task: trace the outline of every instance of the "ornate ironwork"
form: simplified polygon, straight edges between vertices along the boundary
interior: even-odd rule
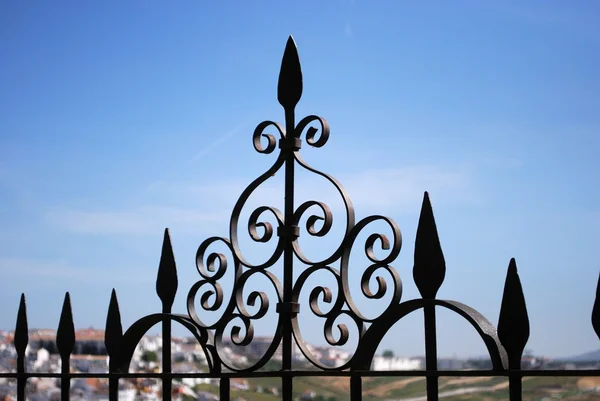
[[[521,379],[525,376],[599,376],[600,370],[576,371],[521,371],[522,355],[529,336],[529,319],[515,260],[511,259],[506,277],[498,328],[473,308],[456,301],[436,299],[436,295],[445,278],[446,267],[428,194],[424,195],[415,243],[413,277],[422,298],[401,302],[402,284],[399,273],[391,265],[399,254],[402,242],[400,227],[388,217],[374,214],[357,222],[351,200],[341,183],[329,175],[310,166],[300,155],[303,142],[318,148],[326,145],[330,133],[328,123],[320,116],[310,115],[296,122],[295,109],[303,90],[301,68],[295,43],[290,36],[285,49],[279,79],[277,97],[284,110],[285,122],[264,121],[256,127],[252,138],[255,150],[262,154],[278,153],[273,165],[245,189],[234,206],[229,226],[229,238],[209,237],[199,247],[195,258],[200,279],[192,285],[187,297],[187,315],[173,314],[172,308],[178,285],[176,268],[168,228],[165,232],[155,291],[162,302],[162,312],[142,317],[123,333],[116,293],[112,291],[106,324],[105,343],[109,359],[109,374],[79,374],[70,372],[69,359],[75,345],[75,333],[68,292],[65,298],[56,340],[62,363],[62,374],[26,373],[24,360],[28,339],[25,297],[20,300],[14,343],[18,357],[16,373],[1,374],[0,377],[18,378],[18,401],[25,401],[25,382],[30,377],[60,377],[62,381],[62,401],[69,398],[69,380],[74,377],[109,377],[110,399],[117,400],[118,380],[131,377],[150,377],[163,379],[163,400],[170,400],[172,379],[178,377],[205,377],[220,378],[220,399],[229,400],[230,379],[236,377],[280,377],[282,381],[282,398],[292,400],[292,378],[299,376],[350,376],[350,393],[353,400],[362,399],[362,376],[426,376],[428,400],[438,400],[438,378],[442,376],[509,376],[510,400],[521,400]],[[492,370],[456,371],[437,371],[436,308],[444,308],[456,313],[474,327],[486,346],[493,366]],[[378,372],[370,370],[373,358],[380,342],[393,325],[407,315],[422,308],[424,316],[426,367],[424,371],[407,371]],[[326,202],[311,200],[295,205],[295,181],[296,167],[326,179],[335,189],[345,208],[335,219],[344,223],[343,237],[326,257],[313,258],[306,255],[299,241],[303,236],[326,237],[332,230],[334,214]],[[357,335],[356,348],[348,360],[337,367],[321,363],[301,337],[300,312],[309,313],[322,320],[324,339],[331,347],[343,347],[350,338],[349,321]],[[171,325],[173,321],[182,325],[195,337],[207,356],[209,372],[184,374],[171,372]],[[277,314],[277,324],[271,341],[262,357],[246,366],[237,366],[222,352],[226,341],[239,346],[248,346],[254,341],[254,328],[273,308]],[[128,373],[135,348],[147,331],[157,324],[162,324],[162,373]],[[246,222],[240,221],[243,210],[254,191],[276,173],[284,170],[284,193],[283,212],[271,204],[254,208]],[[387,298],[387,304],[378,316],[369,316],[362,311],[350,286],[351,252],[363,251],[368,262],[360,273],[360,296],[370,302]],[[240,242],[245,235],[254,243],[271,243],[274,248],[258,263],[253,263],[244,254]],[[253,276],[266,279],[277,299],[270,299],[267,292],[245,285]],[[294,369],[292,363],[294,346],[299,349],[314,369]],[[593,328],[600,338],[600,280],[592,317]],[[307,285],[316,274],[328,274],[333,280],[334,286]],[[281,370],[264,370],[266,363],[272,360],[278,348],[282,350]],[[299,308],[302,291],[309,292],[307,309]],[[386,224],[389,233],[369,229],[377,222]],[[227,292],[221,282],[228,277],[233,278],[233,286]],[[271,270],[278,263],[282,263],[282,278]],[[218,312],[219,316],[210,324],[204,317]],[[219,246],[229,254],[213,250]],[[365,234],[366,240],[357,243]]]

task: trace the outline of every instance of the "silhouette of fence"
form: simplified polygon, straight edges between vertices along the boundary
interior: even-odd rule
[[[61,382],[61,400],[68,400],[71,379],[91,377],[109,379],[109,400],[117,400],[119,381],[132,378],[161,379],[163,401],[171,400],[172,380],[190,377],[219,379],[220,400],[230,400],[232,378],[274,377],[281,379],[281,398],[292,400],[292,378],[306,376],[338,376],[350,378],[350,399],[362,400],[362,379],[366,377],[393,377],[418,376],[426,378],[427,400],[434,401],[439,399],[438,378],[452,376],[503,376],[508,378],[510,400],[517,401],[522,399],[522,378],[529,376],[600,376],[600,370],[521,370],[523,352],[529,337],[529,322],[525,301],[514,258],[509,263],[497,328],[476,310],[460,302],[436,299],[436,295],[445,278],[445,263],[428,194],[424,196],[415,243],[413,277],[422,298],[401,302],[402,285],[398,272],[390,265],[398,256],[401,246],[400,229],[393,220],[379,215],[369,216],[357,222],[350,198],[336,179],[308,165],[300,156],[302,139],[312,147],[321,147],[328,141],[329,129],[326,120],[313,114],[295,122],[295,108],[302,95],[302,75],[295,43],[290,36],[283,56],[278,85],[278,100],[285,112],[285,126],[272,121],[260,122],[253,134],[254,147],[259,153],[270,154],[279,146],[279,153],[273,165],[245,189],[234,207],[230,222],[230,238],[212,237],[202,242],[197,253],[197,267],[201,278],[190,289],[187,300],[188,315],[172,314],[172,305],[179,285],[168,229],[165,233],[156,286],[157,293],[162,303],[162,312],[142,317],[123,332],[116,294],[113,289],[106,322],[105,344],[109,360],[108,373],[74,373],[70,371],[70,358],[76,341],[69,294],[65,298],[56,337],[56,344],[61,360],[61,373],[26,372],[26,348],[28,344],[28,327],[25,297],[21,297],[13,343],[17,353],[16,372],[0,374],[2,378],[17,379],[17,401],[24,401],[27,380],[31,378],[59,378]],[[487,347],[492,365],[490,370],[437,370],[436,311],[439,307],[453,311],[473,326]],[[343,238],[327,257],[316,260],[305,256],[298,241],[303,220],[305,236],[322,237],[329,233],[333,223],[333,213],[325,202],[311,200],[298,205],[294,204],[295,170],[298,166],[327,180],[336,190],[344,204],[345,229]],[[425,341],[425,369],[420,371],[371,371],[371,364],[379,343],[393,325],[405,316],[418,310],[423,310]],[[359,336],[356,350],[346,362],[334,367],[321,363],[301,337],[298,317],[301,311],[299,299],[308,279],[318,272],[330,275],[335,283],[334,289],[321,285],[310,288],[308,312],[324,320],[325,339],[333,347],[342,346],[349,340],[350,332],[346,323],[337,323],[342,316],[354,324]],[[272,205],[255,208],[248,219],[247,228],[250,239],[257,243],[273,242],[275,249],[258,264],[253,264],[245,258],[240,248],[239,229],[241,212],[251,194],[270,177],[280,170],[284,172],[285,187],[283,213]],[[350,254],[359,237],[374,221],[387,225],[391,233],[390,237],[378,232],[371,233],[363,244],[365,255],[369,262],[361,277],[361,295],[370,301],[389,297],[389,304],[377,318],[371,318],[362,313],[350,290],[349,277]],[[247,366],[236,366],[223,352],[224,337],[229,336],[233,345],[244,346],[252,345],[254,327],[267,312],[274,300],[278,318],[275,333],[263,356]],[[208,372],[173,373],[171,365],[171,322],[179,323],[193,335],[206,355]],[[162,373],[130,373],[129,368],[136,346],[149,329],[158,324],[162,325]],[[269,281],[277,295],[277,300],[270,299],[265,292],[254,289],[244,299],[243,292],[249,277],[260,275]],[[600,338],[600,280],[591,319],[593,328]],[[298,347],[313,369],[295,369],[292,365],[294,347]],[[204,312],[224,311],[214,323],[202,322],[197,306]],[[228,298],[219,280],[232,271],[235,279]],[[263,369],[278,351],[281,356],[281,369],[271,370]],[[283,267],[282,280],[268,269],[280,261]],[[229,251],[230,255],[208,250],[217,243]],[[293,268],[300,265],[304,268],[295,279]],[[321,307],[326,304],[330,310],[324,312]]]

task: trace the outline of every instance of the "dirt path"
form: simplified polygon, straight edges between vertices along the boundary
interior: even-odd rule
[[[320,377],[319,380],[322,386],[326,387],[335,388],[335,389],[343,392],[347,392],[349,388],[349,378],[345,377]]]
[[[491,391],[495,391],[499,390],[506,389],[509,387],[509,382],[507,379],[507,381],[497,384],[491,387],[490,388]],[[522,379],[522,383],[523,382],[534,378],[532,377],[523,377]]]
[[[441,392],[439,394],[439,398],[445,398],[460,395],[471,394],[485,392],[495,391],[504,389],[508,388],[509,384],[508,380],[507,381],[497,384],[493,386],[483,387],[468,387],[452,390]],[[409,398],[396,399],[396,401],[426,401],[428,396],[418,396]],[[531,377],[527,377],[523,378],[523,382],[532,378]]]
[[[388,393],[393,390],[401,389],[405,387],[409,384],[415,382],[420,381],[426,379],[423,377],[413,377],[388,383],[378,386],[369,390],[369,394],[379,397],[384,397]]]
[[[584,377],[586,378],[582,378],[577,381],[577,385],[579,389],[587,389],[591,388],[600,387],[600,377]]]
[[[489,381],[492,377],[465,377],[463,378],[459,378],[448,380],[443,386],[457,385],[466,384],[470,384],[477,383],[485,381]]]

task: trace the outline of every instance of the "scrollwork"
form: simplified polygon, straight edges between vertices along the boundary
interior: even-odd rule
[[[283,296],[280,282],[275,275],[270,272],[263,270],[248,270],[242,274],[237,281],[236,289],[235,293],[236,297],[236,305],[241,314],[242,315],[252,320],[258,320],[264,316],[268,310],[270,304],[267,294],[263,291],[251,291],[244,302],[243,291],[249,278],[259,275],[265,277],[272,284],[276,291],[279,301],[281,301]],[[246,305],[255,307],[257,303],[258,301],[258,307],[256,312],[252,313],[247,310]]]
[[[392,220],[384,216],[374,215],[362,220],[353,227],[345,246],[341,261],[341,278],[347,304],[352,312],[364,322],[371,322],[376,318],[369,318],[362,314],[354,301],[350,287],[349,276],[350,255],[354,244],[359,234],[370,224],[376,221],[382,221],[390,227],[393,238],[391,242],[386,235],[379,233],[370,234],[366,240],[364,248],[365,255],[372,264],[367,267],[361,276],[361,292],[368,299],[381,299],[388,291],[388,282],[384,276],[379,273],[382,269],[390,276],[393,288],[387,309],[400,302],[402,291],[402,284],[398,271],[388,264],[396,259],[400,251],[402,241],[399,226]],[[375,248],[376,243],[380,245],[380,250],[388,252],[385,256],[380,258],[376,257]],[[374,277],[378,288],[373,292],[370,283]]]
[[[254,334],[253,322],[265,317],[271,303],[265,291],[253,290],[244,298],[243,291],[249,278],[257,273],[265,276],[274,286],[280,303],[283,298],[283,291],[277,277],[266,270],[277,262],[282,255],[285,245],[282,237],[274,238],[276,224],[278,230],[286,225],[299,226],[305,218],[304,232],[313,237],[323,237],[331,232],[334,216],[329,206],[323,201],[310,200],[298,205],[293,214],[293,221],[286,222],[280,210],[271,206],[259,206],[250,213],[247,223],[247,232],[250,239],[256,243],[268,243],[275,240],[275,250],[259,264],[253,264],[245,259],[239,245],[238,228],[241,211],[254,191],[288,162],[297,163],[304,169],[325,178],[338,191],[344,206],[345,231],[339,244],[324,260],[312,260],[303,254],[299,242],[293,239],[292,246],[293,252],[299,261],[309,266],[296,280],[292,293],[292,302],[297,302],[307,279],[317,272],[327,272],[335,278],[336,285],[332,288],[319,285],[312,288],[309,297],[310,310],[316,316],[323,319],[323,336],[331,346],[344,346],[348,341],[351,333],[346,323],[339,323],[340,319],[350,318],[361,337],[364,330],[364,323],[373,321],[360,312],[352,297],[349,282],[349,266],[350,252],[359,235],[368,224],[380,220],[388,224],[392,232],[392,242],[384,234],[376,233],[369,235],[364,244],[365,254],[370,263],[363,272],[361,278],[362,295],[371,300],[383,298],[390,291],[388,283],[392,284],[390,305],[400,301],[402,287],[399,275],[389,263],[397,257],[401,246],[400,230],[393,221],[382,216],[372,216],[355,224],[355,215],[351,200],[344,188],[336,179],[308,165],[301,157],[297,149],[282,146],[277,160],[266,172],[256,179],[243,191],[234,208],[230,223],[230,242],[226,239],[215,237],[209,239],[200,246],[197,256],[198,271],[203,279],[193,285],[188,298],[188,308],[191,318],[201,326],[215,330],[215,348],[225,367],[234,370],[256,369],[267,361],[277,348],[282,335],[279,323],[271,345],[263,358],[251,367],[240,368],[233,365],[220,350],[227,328],[231,327],[229,335],[233,344],[240,346],[248,345],[252,341]],[[225,243],[233,255],[234,271],[234,289],[222,315],[214,324],[208,325],[203,323],[196,314],[194,302],[198,295],[202,309],[210,313],[222,309],[225,302],[222,286],[217,282],[224,276],[229,264],[226,256],[216,251],[206,255],[208,247],[218,241]],[[307,144],[320,148],[327,142],[329,135],[329,126],[323,118],[311,115],[301,120],[295,128],[294,135],[298,139],[304,132]],[[275,128],[282,140],[286,140],[285,133],[278,123],[266,121],[257,126],[253,135],[254,148],[264,154],[272,153],[276,146],[276,136],[265,132],[269,128]],[[320,362],[302,339],[297,316],[292,316],[292,330],[301,351],[312,364],[323,369],[332,368]],[[376,248],[389,251],[382,257],[377,256]],[[341,263],[339,271],[329,265],[335,262]],[[268,143],[264,146],[261,142],[265,137]],[[319,128],[312,127],[312,123],[318,123]],[[370,288],[373,280],[377,288]],[[387,271],[387,277],[381,274]]]
[[[311,310],[316,316],[325,317],[334,311],[340,310],[344,303],[344,299],[340,274],[336,269],[326,265],[317,265],[308,268],[302,272],[296,281],[292,293],[292,302],[298,303],[301,291],[304,289],[306,281],[315,273],[323,271],[331,274],[335,278],[337,287],[336,296],[334,301],[332,291],[329,287],[317,286],[312,289],[309,296],[309,305]],[[323,312],[319,305],[319,300],[327,304],[331,304],[329,311]]]
[[[350,331],[345,323],[336,323],[341,316],[348,316],[354,322],[360,336],[363,331],[363,325],[362,321],[350,311],[342,309],[346,300],[340,274],[336,269],[326,265],[316,265],[308,268],[302,272],[295,283],[292,295],[292,302],[299,302],[301,291],[307,290],[306,285],[307,280],[318,272],[326,272],[334,277],[336,284],[335,295],[330,287],[319,285],[312,288],[309,295],[309,306],[312,313],[316,316],[325,319],[323,327],[323,332],[325,340],[332,346],[342,346],[346,344],[350,336]],[[335,369],[342,369],[349,365],[350,361],[346,361],[343,366],[336,366],[334,367],[323,364],[311,350],[303,339],[299,320],[296,316],[292,321],[293,330],[297,345],[307,360],[316,367],[326,370]],[[319,304],[326,304],[330,305],[328,310],[324,310]],[[338,336],[334,332],[334,327],[337,328]]]
[[[266,243],[270,240],[273,234],[273,229],[272,224],[266,221],[260,221],[259,219],[264,212],[270,212],[277,220],[280,227],[283,223],[283,218],[280,211],[275,208],[263,206],[254,210],[251,214],[248,221],[248,232],[251,238],[256,242]],[[258,232],[258,228],[263,230],[262,234]]]
[[[226,308],[214,324],[208,324],[201,320],[196,309],[196,300],[200,292],[199,304],[205,312],[216,312],[221,308],[224,302],[224,293],[219,281],[226,273],[228,266],[228,259],[224,254],[217,252],[210,252],[207,256],[206,254],[210,246],[216,243],[220,243],[224,245],[232,251],[231,243],[227,239],[220,237],[211,237],[204,241],[200,246],[196,255],[196,267],[202,279],[196,282],[191,288],[188,294],[187,303],[188,313],[191,319],[201,327],[210,329],[220,326],[227,319],[227,315],[233,312],[234,304],[231,297]],[[234,260],[234,281],[241,272],[241,268],[238,262]]]
[[[341,316],[348,316],[355,324],[359,333],[358,338],[360,338],[364,332],[364,325],[363,321],[349,310],[340,310],[335,314],[327,316],[324,327],[324,334],[327,342],[333,346],[345,346],[350,336],[349,330],[346,324],[337,324],[337,328],[339,332],[339,336],[335,336],[333,329],[336,322]],[[347,365],[351,362],[347,361]]]
[[[284,164],[284,158],[280,155],[277,160],[270,169],[249,185],[244,191],[237,202],[232,213],[230,224],[230,233],[232,248],[233,252],[242,265],[251,268],[267,268],[273,265],[281,255],[283,249],[283,245],[280,238],[276,239],[277,243],[274,251],[270,257],[262,263],[254,264],[247,260],[242,253],[239,243],[238,229],[241,212],[244,206],[253,192],[270,177]],[[282,213],[276,207],[262,206],[257,208],[251,213],[247,224],[248,234],[253,241],[259,243],[267,243],[272,239],[274,231],[271,223],[260,220],[261,216],[268,211],[275,219],[278,227],[283,226],[284,221]],[[258,233],[260,228],[263,233]]]
[[[258,361],[247,366],[238,366],[229,359],[225,350],[227,346],[223,337],[228,337],[235,346],[244,347],[250,344],[254,338],[254,326],[252,322],[255,319],[259,319],[263,316],[259,315],[253,318],[248,317],[241,313],[234,313],[229,315],[227,321],[215,329],[215,347],[217,355],[225,367],[233,371],[243,371],[260,369],[270,360],[275,353],[281,340],[280,321],[277,325],[278,327],[267,349]],[[229,335],[225,335],[227,328],[233,323]]]
[[[376,317],[368,317],[361,313],[352,296],[349,281],[349,268],[351,251],[358,237],[368,225],[377,221],[382,221],[388,225],[392,233],[391,242],[385,234],[377,232],[371,234],[365,239],[364,250],[365,257],[371,262],[363,272],[361,276],[361,289],[363,296],[370,300],[381,299],[390,292],[390,300],[385,310],[389,309],[400,302],[402,290],[402,286],[399,274],[390,264],[399,254],[401,247],[401,236],[399,228],[394,221],[386,217],[377,215],[365,218],[351,228],[350,233],[342,245],[342,254],[340,258],[341,272],[327,265],[314,265],[305,270],[298,278],[294,287],[293,298],[294,302],[298,302],[301,290],[306,290],[306,280],[317,272],[326,271],[336,279],[335,294],[332,288],[318,285],[311,289],[309,297],[310,310],[316,316],[325,319],[323,326],[325,340],[332,346],[339,347],[346,345],[350,337],[350,331],[346,323],[337,323],[341,317],[345,316],[353,322],[358,334],[358,341],[365,331],[365,323],[374,321]],[[322,369],[333,369],[322,363],[318,359],[305,344],[301,334],[299,321],[297,317],[293,321],[293,330],[299,347],[306,358],[314,365]],[[305,207],[299,209],[299,215],[318,202],[306,202]],[[332,367],[336,369],[343,369],[351,365],[351,358],[341,366]],[[376,248],[387,252],[382,256],[377,256]],[[371,281],[376,281],[376,288],[371,288]],[[330,305],[327,310],[323,310],[322,304]],[[382,274],[382,270],[387,273],[387,278]],[[391,281],[392,288],[388,289]]]
[[[277,123],[272,121],[264,121],[257,126],[253,134],[253,145],[257,152],[264,154],[270,154],[275,150],[277,142],[275,136],[271,134],[264,133],[267,128],[271,127],[275,128],[278,132],[282,140],[285,136],[283,128]],[[261,141],[262,137],[267,139],[267,146],[263,148]]]
[[[316,115],[309,115],[301,120],[297,125],[295,131],[295,136],[300,138],[303,131],[308,127],[305,138],[307,143],[311,146],[319,148],[325,145],[328,140],[330,132],[329,125],[325,119]],[[315,121],[319,123],[320,129],[308,126]],[[316,136],[319,132],[320,130],[320,135]]]
[[[339,213],[345,217],[345,229],[342,239],[337,247],[333,249],[332,253],[328,256],[321,260],[312,260],[306,256],[298,242],[294,242],[294,251],[299,260],[308,265],[326,264],[330,264],[340,258],[343,248],[344,242],[344,238],[348,236],[355,223],[355,214],[352,202],[347,192],[340,182],[335,178],[312,167],[297,153],[294,156],[299,165],[306,170],[322,177],[331,183],[340,196],[344,206],[344,211]],[[310,209],[316,207],[320,209],[321,216],[313,214],[308,217],[306,227],[306,232],[312,236],[321,237],[328,234],[332,226],[334,217],[329,207],[324,202],[316,201],[306,201],[297,208],[295,215],[295,224],[298,224],[304,213]],[[320,229],[316,229],[316,223],[322,220],[322,225]]]
[[[309,209],[314,206],[320,209],[322,216],[311,214],[308,218],[306,224],[306,230],[311,236],[322,237],[326,235],[332,227],[333,221],[333,216],[331,210],[325,203],[317,201],[307,201],[300,205],[297,209],[294,215],[294,224],[298,226],[304,213]],[[320,228],[316,228],[319,221],[322,222]]]
[[[353,331],[358,332],[359,340],[365,330],[365,323],[373,321],[362,314],[352,298],[349,282],[350,253],[359,235],[368,224],[380,220],[388,224],[392,231],[391,242],[383,233],[370,234],[363,245],[369,263],[361,275],[361,294],[369,300],[383,299],[391,293],[390,305],[399,302],[401,295],[401,280],[395,269],[389,265],[398,255],[401,245],[400,230],[393,221],[381,216],[369,217],[356,224],[353,205],[344,187],[333,177],[310,166],[300,157],[301,136],[309,146],[320,148],[329,140],[330,129],[326,120],[316,115],[308,115],[295,124],[294,109],[302,94],[302,77],[294,42],[290,41],[286,47],[278,88],[278,98],[285,111],[285,129],[274,121],[260,122],[252,134],[253,147],[261,154],[272,154],[279,144],[279,153],[273,165],[255,180],[242,192],[233,209],[229,226],[230,240],[217,237],[210,238],[201,245],[197,254],[197,267],[202,279],[193,286],[188,296],[188,311],[192,320],[201,327],[214,330],[214,352],[225,367],[233,371],[258,369],[268,361],[282,343],[288,351],[292,335],[307,360],[321,369],[342,369],[350,366],[350,359],[341,366],[331,367],[320,362],[303,340],[299,325],[297,305],[302,291],[311,290],[308,294],[310,312],[323,321],[323,337],[332,346],[341,347],[347,344]],[[344,206],[339,219],[344,228],[338,244],[322,258],[309,258],[303,253],[298,239],[304,235],[320,238],[333,235],[334,214],[331,207],[323,200],[309,200],[296,206],[294,202],[294,181],[296,164],[302,169],[323,178],[336,189]],[[228,360],[224,352],[224,338],[229,337],[235,346],[248,346],[254,338],[254,323],[265,317],[274,303],[263,287],[251,287],[247,282],[253,277],[264,277],[276,291],[278,319],[272,341],[259,361],[248,367],[237,367]],[[283,213],[272,205],[259,206],[250,212],[247,223],[240,226],[242,211],[257,188],[282,169],[285,169],[285,196]],[[257,244],[274,244],[274,249],[264,253],[259,263],[251,263],[244,255],[240,246],[240,235],[244,233],[243,225],[250,240]],[[224,311],[214,324],[204,324],[196,314],[196,299],[204,312]],[[306,281],[321,272],[334,278],[334,286],[316,285],[309,289]],[[218,282],[227,274],[233,276],[233,289],[229,299],[224,295],[223,286]],[[283,259],[283,287],[270,269],[279,259]],[[233,257],[217,252],[208,253],[208,248],[218,242],[225,244]],[[297,260],[307,266],[294,281],[294,265]],[[283,369],[290,369],[291,355],[284,355]],[[389,251],[382,257],[378,256],[377,248]],[[371,282],[376,282],[376,288],[371,288]],[[339,263],[339,270],[331,266]]]

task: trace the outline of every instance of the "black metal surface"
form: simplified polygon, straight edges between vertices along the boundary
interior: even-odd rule
[[[105,329],[105,345],[109,359],[109,373],[117,373],[119,369],[117,364],[123,335],[121,320],[116,291],[113,289],[110,300]],[[118,387],[119,379],[115,375],[109,378],[109,401],[116,401],[118,398]]]
[[[25,400],[25,391],[26,381],[23,375],[26,373],[25,366],[25,358],[26,350],[29,340],[27,315],[25,297],[22,293],[17,316],[17,320],[15,330],[14,345],[17,355],[17,361],[16,365],[18,377],[17,384],[17,396],[18,400]]]
[[[508,270],[502,301],[498,326],[498,336],[507,353],[508,359],[509,369],[514,370],[520,370],[522,355],[529,337],[529,321],[524,297],[522,288],[518,274],[515,260],[511,259]],[[511,400],[520,401],[522,394],[522,381],[520,376],[511,376],[509,379],[509,389]]]
[[[64,375],[70,374],[70,357],[75,345],[75,331],[69,293],[67,291],[64,301],[56,337],[56,343],[61,360],[61,372],[63,376],[61,378],[61,401],[69,401],[70,382],[70,378]]]
[[[17,356],[16,373],[1,373],[0,377],[17,378],[18,387],[17,400],[25,401],[25,381],[32,377],[59,377],[62,384],[62,401],[69,398],[69,381],[73,378],[90,377],[109,378],[110,401],[117,400],[119,379],[135,377],[157,378],[162,380],[164,400],[171,400],[172,379],[186,377],[220,378],[220,398],[230,400],[230,379],[240,377],[277,377],[282,379],[282,399],[292,400],[294,376],[350,376],[350,399],[362,400],[362,377],[418,376],[427,377],[427,400],[438,400],[438,378],[444,376],[504,376],[509,378],[511,400],[520,400],[522,395],[521,381],[524,376],[600,376],[600,370],[572,371],[521,371],[522,354],[529,337],[529,322],[524,296],[514,259],[510,261],[503,296],[498,328],[476,310],[459,302],[435,299],[445,277],[446,267],[429,197],[425,192],[415,243],[413,278],[422,298],[401,302],[402,284],[399,273],[392,265],[401,250],[402,239],[399,227],[393,220],[377,214],[356,222],[352,202],[341,184],[334,178],[308,165],[299,155],[303,141],[316,148],[324,146],[329,138],[329,126],[323,118],[311,114],[296,123],[295,108],[302,95],[302,75],[296,45],[290,36],[285,49],[278,84],[277,97],[284,110],[284,125],[271,121],[260,122],[253,134],[254,149],[263,154],[279,152],[272,166],[245,189],[233,208],[229,228],[229,238],[210,237],[199,246],[196,257],[199,280],[191,286],[187,299],[187,315],[172,314],[172,308],[178,286],[177,271],[168,229],[165,233],[155,290],[162,303],[162,312],[142,317],[123,332],[116,292],[112,291],[106,323],[105,343],[109,359],[109,374],[84,374],[69,372],[69,359],[75,344],[75,331],[69,296],[66,294],[57,334],[57,345],[62,361],[62,374],[26,373],[24,360],[28,337],[25,297],[21,297],[14,340]],[[486,345],[494,368],[488,371],[437,371],[436,312],[437,307],[453,311],[473,326]],[[423,309],[426,367],[425,371],[369,371],[379,343],[397,321],[419,309]],[[311,200],[298,205],[294,204],[296,167],[329,181],[340,197],[345,209],[341,216],[334,217],[345,225],[343,239],[325,256],[315,261],[304,253],[298,239],[304,236],[326,237],[332,228],[334,216],[329,206],[321,201]],[[357,348],[348,361],[339,366],[328,366],[320,362],[303,339],[299,317],[300,313],[313,315],[322,320],[324,340],[332,347],[342,347],[347,343],[352,332],[357,333]],[[171,340],[172,322],[179,323],[193,335],[206,354],[209,372],[204,373],[171,373]],[[237,366],[226,358],[222,350],[227,339],[237,346],[248,346],[254,339],[254,328],[270,310],[277,311],[277,323],[271,342],[261,358],[247,366]],[[129,367],[135,348],[146,333],[157,324],[162,324],[162,373],[129,373]],[[283,212],[271,205],[261,206],[250,212],[247,223],[240,222],[242,212],[253,192],[278,171],[284,171],[284,193]],[[350,276],[358,274],[357,266],[350,270],[351,253],[362,250],[368,262],[360,274],[360,296],[370,302],[385,298],[390,301],[378,317],[369,316],[362,311],[350,286]],[[244,230],[253,243],[273,243],[272,253],[263,255],[262,262],[250,262],[243,253],[240,244]],[[245,287],[251,277],[266,278],[276,299],[270,299],[266,291]],[[316,370],[293,369],[293,347],[298,348]],[[591,319],[593,328],[600,338],[600,280]],[[307,284],[318,274],[328,274],[336,284],[332,287]],[[274,356],[281,346],[281,368],[274,371],[261,370]],[[233,289],[227,294],[221,282],[226,277],[233,277]],[[390,235],[370,230],[374,223],[386,225]],[[300,295],[308,293],[308,305],[300,307]],[[282,266],[281,278],[271,268],[279,262]],[[217,313],[221,314],[209,324],[206,315]],[[227,249],[226,254],[210,249]]]

